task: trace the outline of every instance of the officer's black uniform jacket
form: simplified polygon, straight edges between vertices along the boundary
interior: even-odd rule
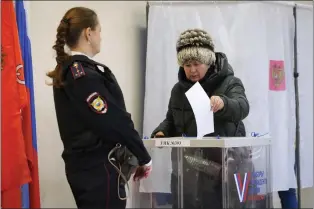
[[[124,144],[137,158],[140,165],[148,164],[151,159],[138,133],[135,129],[130,115],[126,110],[123,94],[114,76],[108,67],[94,61],[83,55],[73,55],[63,66],[64,87],[53,89],[56,113],[60,133],[64,148],[63,157],[68,168],[82,167],[92,166],[101,162],[106,158],[110,149],[114,147],[116,143]]]

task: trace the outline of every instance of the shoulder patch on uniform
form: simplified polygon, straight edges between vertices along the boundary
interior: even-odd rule
[[[70,68],[74,79],[77,79],[81,77],[85,76],[85,72],[81,64],[77,62],[74,62],[72,66]]]
[[[88,96],[86,100],[90,108],[95,112],[99,114],[105,114],[107,112],[108,108],[107,102],[105,100],[99,93],[95,92]]]

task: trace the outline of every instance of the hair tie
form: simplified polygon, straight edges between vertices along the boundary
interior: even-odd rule
[[[70,19],[68,18],[63,18],[61,21],[62,23],[69,24]]]

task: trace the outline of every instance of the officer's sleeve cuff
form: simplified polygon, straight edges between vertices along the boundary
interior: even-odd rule
[[[152,160],[150,160],[150,162],[144,165],[147,166],[151,166],[152,164]]]

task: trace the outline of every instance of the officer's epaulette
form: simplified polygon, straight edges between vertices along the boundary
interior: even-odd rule
[[[71,72],[73,77],[75,80],[85,76],[86,74],[85,70],[84,72],[84,67],[88,67],[87,66],[92,68],[98,66],[100,66],[104,68],[104,70],[111,73],[111,71],[106,65],[102,64],[90,59],[87,57],[83,55],[73,55],[75,56],[71,56],[71,58],[65,63],[63,67],[66,69],[70,69]],[[65,72],[66,74],[66,71]]]
[[[111,73],[111,70],[105,65],[95,61],[92,62],[97,66],[100,66],[104,68],[104,70]]]
[[[83,67],[81,63],[79,62],[75,62],[71,65],[73,66],[70,66],[70,69],[72,73],[72,75],[75,80],[80,78],[84,76],[85,76],[85,72]]]

